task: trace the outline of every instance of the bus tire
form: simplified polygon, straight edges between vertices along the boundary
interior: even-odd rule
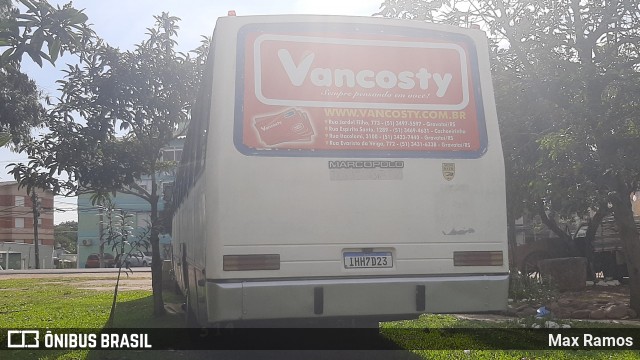
[[[192,307],[190,305],[190,297],[188,292],[187,291],[187,296],[185,297],[186,301],[184,308],[185,312],[185,319],[186,327],[189,328],[199,328],[200,326],[197,320],[197,318],[194,312]]]
[[[185,296],[180,288],[179,283],[175,280],[173,281],[174,289],[174,293],[181,296]]]

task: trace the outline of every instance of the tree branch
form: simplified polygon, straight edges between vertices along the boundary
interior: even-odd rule
[[[536,210],[542,221],[550,230],[560,238],[566,242],[570,243],[572,239],[570,234],[562,230],[558,225],[555,219],[550,218],[547,214],[544,207],[544,203],[542,199],[539,199],[536,203]]]
[[[617,18],[614,17],[618,4],[618,0],[608,0],[614,3],[613,4],[609,3],[604,10],[602,16],[602,20],[596,27],[594,31],[587,35],[587,39],[590,43],[595,44],[601,37],[603,35],[610,31],[609,25],[616,22]]]
[[[117,191],[126,194],[133,195],[143,199],[150,202],[151,194],[143,188],[136,183],[134,182],[126,185],[132,189],[128,189],[125,187],[122,188]],[[132,190],[137,190],[135,191]]]

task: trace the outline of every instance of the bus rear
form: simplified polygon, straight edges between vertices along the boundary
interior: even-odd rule
[[[183,226],[176,242],[191,242],[184,260],[190,264],[192,303],[202,322],[311,318],[404,318],[426,313],[497,311],[506,308],[508,277],[505,182],[503,159],[490,75],[486,38],[481,31],[391,19],[295,15],[221,18],[217,22],[211,59],[212,77],[204,172],[189,195],[194,222]]]

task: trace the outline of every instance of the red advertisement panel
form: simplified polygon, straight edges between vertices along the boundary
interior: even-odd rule
[[[236,137],[236,144],[244,153],[279,152],[295,150],[316,154],[333,154],[405,156],[420,156],[437,153],[482,153],[486,139],[483,114],[478,114],[474,77],[475,52],[469,41],[393,36],[374,39],[370,36],[337,33],[323,34],[269,33],[247,32],[239,44],[239,51],[244,52],[238,69],[243,71],[240,111],[240,139]]]

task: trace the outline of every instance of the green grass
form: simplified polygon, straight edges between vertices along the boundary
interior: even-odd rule
[[[636,351],[618,351],[608,350],[604,351],[584,350],[539,350],[533,351],[511,350],[491,350],[497,348],[513,346],[514,343],[521,347],[526,348],[533,344],[534,339],[523,339],[520,332],[511,333],[508,329],[517,329],[523,326],[529,327],[534,323],[540,323],[547,320],[533,320],[497,322],[462,320],[450,315],[424,315],[416,320],[381,323],[381,333],[386,337],[400,346],[425,359],[515,359],[519,360],[552,359],[640,359],[640,354]],[[602,323],[584,322],[571,322],[572,328],[618,328],[622,325]],[[474,336],[473,331],[445,332],[440,329],[461,329],[459,328],[492,329],[493,337],[488,339],[484,336]],[[419,350],[422,349],[447,349],[469,349],[467,350]]]
[[[509,342],[528,341],[516,336],[509,337],[508,330],[504,338],[497,337],[489,341],[478,337],[467,331],[449,333],[439,329],[480,328],[490,328],[515,329],[523,325],[530,327],[534,320],[520,321],[495,322],[463,320],[447,315],[425,315],[416,320],[381,323],[381,333],[400,347],[407,350],[400,358],[449,359],[515,359],[519,360],[548,359],[640,359],[636,351],[502,351],[488,350]],[[0,328],[59,328],[102,329],[107,322],[113,293],[109,291],[85,290],[76,288],[78,281],[85,282],[97,279],[65,279],[16,279],[0,280]],[[122,359],[151,360],[181,358],[197,359],[211,357],[210,352],[182,351],[172,352],[150,351],[90,351],[46,350],[36,351],[21,350],[0,352],[0,359]],[[158,319],[152,316],[152,297],[150,291],[128,290],[119,293],[115,327],[131,327],[144,328],[159,327],[178,328],[184,326],[184,319],[180,316],[166,316]],[[617,325],[584,322],[574,322],[571,327],[621,327]],[[183,299],[166,290],[163,295],[165,302],[179,303]],[[419,349],[443,349],[448,348],[471,350],[423,350]],[[0,334],[0,341],[6,341],[5,334]]]
[[[108,319],[114,291],[76,289],[75,284],[97,280],[113,280],[113,278],[57,278],[55,279],[14,279],[0,280],[0,329],[15,329],[19,328],[32,329],[52,328],[99,329],[104,328]],[[142,328],[163,327],[174,328],[184,326],[184,319],[180,316],[166,316],[158,318],[152,316],[153,300],[151,291],[141,290],[119,291],[114,327],[123,328],[131,327]],[[35,351],[17,350],[0,352],[0,359],[77,359],[94,358],[96,353],[101,353],[100,358],[109,351],[102,352],[85,350],[41,350]],[[170,292],[164,292],[163,297],[166,302],[182,302],[182,299]],[[135,359],[154,359],[152,355],[141,357],[135,355]],[[6,341],[6,334],[0,334],[0,341]],[[121,355],[134,352],[123,352],[114,358],[122,358]]]
[[[10,279],[0,281],[0,328],[103,328],[108,318],[113,295],[113,291],[102,291],[77,289],[71,284],[79,279],[57,279],[53,282],[49,279]],[[164,320],[151,317],[151,309],[152,299],[150,291],[138,290],[119,291],[115,327],[171,327],[177,324]],[[165,292],[165,301],[171,301],[171,293]],[[97,280],[84,278],[80,281],[88,281]],[[172,299],[177,302],[182,300]]]

